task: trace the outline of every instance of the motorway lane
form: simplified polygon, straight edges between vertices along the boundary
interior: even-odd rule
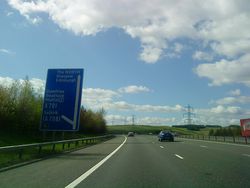
[[[112,160],[107,161],[107,162],[78,186],[76,187],[159,187],[163,185],[166,180],[166,175],[172,177],[172,180],[179,178],[178,170],[172,165],[170,160],[171,156],[159,155],[161,148],[154,144],[155,138],[146,136],[136,136],[134,137],[129,137],[126,144],[121,148],[117,154],[112,157]],[[162,171],[165,171],[164,175],[162,175]],[[168,158],[168,161],[164,160]],[[167,165],[163,165],[164,162]]]
[[[198,187],[201,187],[202,183],[208,185],[207,187],[249,187],[250,183],[250,173],[249,169],[250,165],[250,157],[244,154],[250,153],[250,148],[246,146],[225,144],[208,142],[203,142],[192,140],[181,140],[181,144],[176,147],[172,144],[168,144],[168,148],[171,152],[176,153],[178,152],[179,155],[184,157],[185,165],[182,170],[192,171],[193,177],[195,177],[199,180]]]
[[[62,155],[55,156],[55,157],[44,160],[24,166],[6,171],[4,172],[0,172],[0,188],[50,188],[60,188],[64,187],[70,183],[70,182],[78,177],[83,173],[89,169],[110,153],[122,143],[125,137],[117,137],[100,144],[92,146],[73,152]]]
[[[120,149],[118,153],[114,156],[85,180],[76,187],[153,187],[211,187],[216,187],[220,188],[225,187],[249,187],[250,183],[250,170],[249,172],[250,157],[244,156],[241,153],[249,153],[250,149],[247,147],[236,146],[211,143],[203,143],[190,140],[185,140],[177,139],[175,143],[163,142],[158,142],[156,136],[137,136],[133,137],[129,137],[126,144]]]
[[[228,145],[216,143],[182,139],[176,139],[175,143],[167,142],[158,142],[157,137],[148,135],[137,135],[134,137],[129,137],[125,144],[109,159],[100,167],[78,185],[77,187],[98,187],[102,188],[109,187],[129,188],[138,187],[206,187],[228,187],[249,187],[250,183],[250,147],[235,145]],[[124,137],[120,136],[116,138],[104,143],[86,148],[82,150],[65,155],[61,155],[53,158],[29,165],[0,173],[0,187],[64,187],[68,185],[109,154],[123,142]]]

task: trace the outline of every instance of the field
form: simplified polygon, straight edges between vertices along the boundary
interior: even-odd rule
[[[155,126],[137,125],[114,125],[112,126],[107,126],[108,133],[111,134],[126,134],[130,131],[134,132],[138,134],[147,134],[151,133],[153,134],[157,134],[162,130],[168,130],[172,132],[174,132],[181,135],[203,135],[207,136],[209,131],[209,128],[205,128],[200,130],[201,131],[194,131],[188,130],[185,128],[179,128],[167,126]]]

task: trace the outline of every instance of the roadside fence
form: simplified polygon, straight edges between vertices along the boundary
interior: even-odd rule
[[[178,137],[184,138],[200,140],[216,141],[221,142],[236,143],[241,144],[250,144],[250,139],[249,137],[235,136],[212,136],[196,135],[182,135]]]

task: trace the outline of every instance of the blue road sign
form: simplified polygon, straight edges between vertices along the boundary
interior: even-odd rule
[[[79,128],[80,111],[81,103],[82,88],[83,76],[83,69],[48,69],[46,85],[44,97],[43,109],[42,114],[40,129],[46,131],[77,131]]]

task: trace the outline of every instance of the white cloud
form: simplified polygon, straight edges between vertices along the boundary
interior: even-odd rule
[[[179,112],[183,110],[184,108],[180,105],[171,106],[167,106],[161,105],[161,106],[145,104],[145,105],[132,104],[125,101],[119,100],[118,99],[122,96],[119,94],[123,92],[132,93],[136,91],[139,92],[137,86],[135,91],[132,86],[132,89],[126,90],[120,88],[120,93],[116,92],[117,91],[103,89],[99,88],[87,88],[83,90],[82,104],[89,108],[96,109],[104,108],[106,110],[130,111],[145,112],[153,112],[172,113]],[[143,91],[148,89],[146,89],[144,87]]]
[[[127,93],[131,94],[143,92],[150,92],[150,89],[144,86],[143,86],[129,85],[131,86],[123,87],[117,90],[121,93]]]
[[[110,102],[114,97],[118,97],[119,95],[118,93],[112,90],[97,88],[85,88],[87,89],[83,89],[84,98],[85,97],[89,99],[96,99],[106,102]]]
[[[127,116],[123,116],[119,115],[109,114],[110,115],[105,115],[105,118],[108,122],[113,121],[124,121],[125,120],[126,122],[128,117]]]
[[[0,85],[5,86],[3,87],[8,87],[15,82],[14,81],[12,78],[8,77],[0,77]]]
[[[137,38],[141,41],[142,51],[140,55],[140,59],[148,63],[154,63],[164,56],[167,50],[171,49],[171,45],[176,39],[185,38],[202,41],[207,44],[206,46],[218,54],[231,58],[250,53],[249,37],[250,23],[250,8],[248,0],[234,1],[236,0],[223,0],[219,1],[215,0],[202,1],[198,0],[173,1],[169,0],[154,0],[154,3],[150,0],[128,0],[124,1],[110,0],[103,1],[99,0],[73,0],[69,1],[53,0],[39,0],[35,1],[15,0],[8,0],[9,4],[29,20],[35,23],[39,22],[38,13],[46,13],[50,19],[62,28],[73,32],[77,35],[94,35],[101,31],[104,31],[112,27],[121,28],[133,38]]]
[[[185,46],[179,43],[174,43],[174,52],[179,53],[181,53],[184,47]]]
[[[170,118],[154,117],[143,117],[138,119],[137,118],[137,123],[140,125],[172,125],[176,120],[176,118]]]
[[[201,118],[200,116],[199,122],[203,123],[201,124],[210,125],[217,125],[224,126],[233,125],[231,124],[235,125],[239,125],[240,123],[240,119],[227,117],[217,117],[209,116],[211,117],[207,116],[202,116]]]
[[[173,106],[169,106],[161,105],[163,106],[149,105],[135,105],[134,108],[136,111],[149,112],[156,112],[171,113],[180,112],[184,110],[184,106],[183,108],[182,106],[177,104],[178,105]]]
[[[120,115],[108,114],[110,115],[106,115],[105,118],[106,121],[108,125],[131,125],[132,123],[132,116],[124,116]]]
[[[181,52],[183,51],[184,47],[184,45],[179,43],[174,43],[171,45],[172,46],[168,48],[168,52],[164,54],[164,57],[173,58],[180,58]]]
[[[239,96],[235,97],[227,97],[220,99],[216,101],[216,104],[222,105],[235,104],[246,104],[250,103],[250,96]]]
[[[107,105],[113,102],[114,99],[120,96],[117,92],[110,90],[98,88],[84,88],[83,91],[82,104],[87,107],[90,108],[98,109],[103,108],[107,109],[106,108]]]
[[[236,89],[229,92],[229,94],[233,96],[239,96],[241,94],[241,90],[240,89]]]
[[[249,45],[250,40],[249,37],[249,30],[250,26],[249,19],[250,15],[249,12],[249,1],[242,1],[237,3],[236,1],[220,1],[221,6],[219,6],[219,12],[214,11],[215,15],[211,16],[212,19],[207,20],[202,23],[201,27],[199,34],[202,36],[200,37],[212,42],[210,46],[214,51],[221,55],[224,55],[230,58],[246,53],[249,53],[250,48]],[[248,8],[244,7],[244,3]]]
[[[211,118],[215,120],[220,118],[227,119],[227,120],[233,118],[240,119],[240,118],[245,116],[248,115],[249,112],[245,109],[242,108],[238,106],[228,106],[218,105],[216,106],[211,108],[205,109],[196,109],[197,114],[199,114],[199,116],[207,118]]]
[[[163,50],[162,49],[153,47],[149,45],[144,45],[143,47],[143,51],[140,55],[140,59],[146,62],[147,63],[153,63],[157,62],[160,58],[163,52]]]
[[[211,80],[213,82],[209,84],[212,86],[219,86],[224,84],[239,83],[244,84],[249,87],[250,87],[250,53],[247,55],[245,55],[240,58],[241,59],[229,61],[227,60],[222,60],[217,62],[213,64],[200,64],[195,70],[196,73],[201,77],[206,77]]]
[[[176,121],[176,120],[174,117],[172,118],[153,117],[151,117],[145,116],[147,117],[135,117],[135,124],[140,125],[170,125]],[[127,116],[117,115],[109,114],[111,115],[106,115],[105,118],[108,124],[111,125],[119,125],[124,124],[131,125],[132,123],[132,118],[131,116]]]
[[[7,11],[6,16],[8,16],[8,17],[14,14],[13,12],[8,12]]]
[[[239,125],[239,119],[230,119],[229,122],[230,125]]]
[[[216,114],[223,114],[227,113],[232,114],[239,114],[241,111],[241,109],[242,108],[233,106],[225,107],[221,105],[218,105],[218,106],[211,109],[210,112]]]
[[[250,111],[246,109],[244,109],[238,106],[228,106],[218,105],[216,106],[211,108],[203,109],[196,109],[196,113],[197,111],[199,121],[204,123],[205,124],[212,124],[226,126],[232,124],[238,124],[240,123],[240,119],[243,119],[249,117],[250,113]]]
[[[9,50],[5,49],[1,48],[3,49],[0,49],[0,53],[2,53],[10,55],[16,54],[15,53]]]
[[[45,81],[40,79],[34,78],[30,79],[29,80],[33,89],[35,93],[43,95],[44,94],[45,86]],[[3,85],[5,87],[9,87],[16,81],[20,83],[21,84],[25,83],[24,82],[24,79],[20,79],[14,80],[13,78],[7,77],[0,77],[0,85]]]
[[[180,105],[170,106],[161,105],[163,106],[151,105],[147,104],[141,105],[128,103],[125,101],[121,101],[113,99],[112,98],[109,102],[105,102],[107,101],[101,99],[101,97],[91,100],[87,97],[83,97],[83,101],[82,103],[87,105],[87,107],[98,109],[103,108],[107,110],[126,111],[144,112],[148,112],[148,113],[152,112],[169,113],[174,113],[183,111],[184,108]]]
[[[29,80],[32,86],[32,87],[36,93],[43,94],[44,94],[45,90],[45,81],[40,79],[34,78],[33,78]]]
[[[193,55],[192,58],[197,60],[212,61],[213,59],[213,55],[205,52],[200,51],[196,51]]]

